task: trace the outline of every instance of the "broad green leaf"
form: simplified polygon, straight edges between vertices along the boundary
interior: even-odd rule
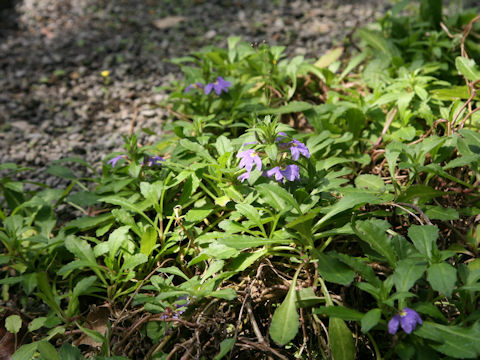
[[[361,321],[361,328],[363,333],[366,333],[375,326],[377,325],[380,320],[382,314],[380,309],[376,308],[369,311],[364,315]]]
[[[5,320],[5,329],[9,332],[13,334],[17,334],[19,331],[22,325],[22,321],[19,315],[9,315]]]
[[[335,317],[331,317],[329,320],[329,326],[328,331],[329,335],[330,345],[331,354],[334,360],[354,360],[355,356],[355,347],[352,333],[342,319]]]
[[[235,338],[231,338],[227,339],[224,339],[220,344],[220,349],[219,353],[215,356],[213,360],[221,360],[224,356],[228,354],[235,344]]]
[[[441,263],[432,264],[427,270],[427,280],[435,291],[437,291],[441,294],[450,297],[454,289],[457,279],[457,270],[451,265],[445,262]]]
[[[235,257],[228,266],[228,270],[238,272],[243,271],[249,267],[269,251],[265,248],[258,251],[251,253],[242,253]]]
[[[98,343],[103,344],[103,343],[108,341],[103,334],[99,333],[99,332],[82,326],[77,323],[77,327],[88,336],[93,340]]]
[[[11,358],[11,360],[19,360],[34,359],[34,356],[37,350],[38,344],[40,343],[36,342],[32,342],[34,343],[27,344],[22,346],[15,352]]]
[[[198,143],[191,141],[187,139],[181,139],[179,143],[182,147],[189,151],[191,151],[195,153],[206,160],[211,163],[215,163],[216,161],[204,147]]]
[[[39,352],[43,359],[54,360],[60,360],[60,358],[54,346],[47,341],[45,339],[44,341],[40,341],[38,344],[37,351]]]
[[[397,292],[407,292],[413,287],[417,280],[422,277],[427,267],[426,263],[418,263],[417,261],[409,259],[399,260],[393,276],[393,280],[396,287]]]
[[[187,212],[185,216],[185,220],[188,221],[196,223],[205,219],[212,213],[213,209],[214,208],[203,209],[199,208],[201,209],[196,208],[198,209],[191,209]]]
[[[360,221],[356,222],[355,227],[355,232],[361,239],[369,244],[371,248],[377,252],[384,257],[392,267],[396,267],[396,254],[393,246],[385,231],[381,228],[374,222],[371,220],[366,221]]]
[[[444,196],[446,192],[433,189],[432,187],[425,185],[413,185],[408,188],[405,193],[399,196],[397,200],[398,202],[415,203],[421,205],[430,200],[437,197]]]
[[[477,67],[475,62],[473,59],[469,59],[460,56],[455,59],[455,64],[457,69],[467,80],[471,81],[475,81],[479,79],[480,79],[480,72]]]
[[[412,241],[417,250],[425,257],[430,260],[432,257],[432,250],[437,248],[436,244],[436,240],[438,239],[439,230],[436,226],[430,225],[418,226],[420,225],[411,225],[408,231],[408,235]]]
[[[142,235],[140,245],[140,252],[145,255],[148,256],[152,253],[157,241],[158,236],[157,232],[152,226],[148,225],[147,225]]]
[[[300,324],[295,302],[296,298],[295,291],[296,282],[300,268],[295,274],[286,297],[280,306],[274,312],[270,326],[269,332],[272,339],[277,343],[282,346],[286,345],[289,342],[294,339],[298,331],[298,328]]]
[[[318,260],[318,269],[319,273],[326,281],[335,283],[343,285],[349,285],[353,281],[355,274],[349,267],[335,258],[328,254],[322,253],[313,248],[314,255]]]
[[[383,192],[385,189],[385,184],[382,178],[376,175],[367,174],[363,174],[358,176],[355,178],[355,184],[357,188],[361,189],[365,189],[374,191]]]
[[[281,212],[284,211],[288,211],[290,207],[294,207],[299,214],[302,214],[301,210],[297,202],[293,196],[288,191],[281,187],[277,184],[261,184],[256,187],[257,191],[265,197],[268,201],[269,205],[273,207],[277,211]],[[291,206],[288,207],[287,208],[287,204]]]
[[[427,339],[437,342],[440,345],[432,345],[436,350],[448,356],[455,358],[462,358],[477,359],[480,355],[480,343],[478,340],[480,337],[480,323],[477,321],[472,327],[468,328],[450,325],[443,325],[427,321],[423,321],[425,322],[415,330],[415,335]]]
[[[111,214],[102,214],[94,217],[87,216],[78,218],[70,222],[65,225],[65,230],[76,228],[83,231],[98,227],[114,218]]]
[[[76,347],[69,343],[64,343],[61,347],[59,351],[59,353],[61,360],[84,360],[84,358],[81,353],[80,349]]]

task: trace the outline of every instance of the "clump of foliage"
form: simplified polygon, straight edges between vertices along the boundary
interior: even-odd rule
[[[358,30],[361,52],[343,55],[343,49],[334,49],[316,61],[284,58],[284,47],[252,46],[235,37],[228,40],[228,49],[209,48],[176,60],[186,78],[172,85],[170,96],[162,105],[173,114],[165,135],[155,145],[141,146],[136,134],[125,137],[125,152],[108,156],[101,175],[80,179],[63,163],[74,162],[89,166],[78,159],[65,159],[51,166],[48,172],[70,181],[68,188],[58,189],[15,181],[14,173],[29,170],[13,164],[2,164],[0,227],[4,327],[14,341],[14,359],[190,359],[237,359],[259,357],[313,359],[396,358],[407,359],[478,358],[480,269],[479,254],[480,121],[477,91],[480,78],[478,45],[471,39],[479,35],[478,18],[471,11],[445,18],[439,1],[423,1],[417,18],[402,15],[403,0],[372,28]],[[64,223],[55,216],[62,205],[82,214]]]

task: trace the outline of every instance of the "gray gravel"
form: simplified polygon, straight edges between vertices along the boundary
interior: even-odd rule
[[[98,169],[108,153],[122,149],[122,134],[128,134],[135,117],[134,132],[146,127],[159,134],[168,114],[153,105],[167,96],[164,92],[155,92],[155,87],[164,86],[179,75],[178,68],[167,62],[169,58],[186,55],[206,45],[226,46],[227,36],[241,36],[249,42],[266,42],[272,45],[286,45],[288,55],[302,54],[309,58],[318,58],[331,47],[342,42],[355,26],[370,22],[383,13],[389,5],[387,0],[356,1],[218,0],[61,0],[26,0],[17,2],[15,19],[12,12],[3,12],[0,22],[0,142],[0,163],[12,162],[33,167],[34,171],[25,176],[30,179],[58,187],[60,180],[43,172],[52,161],[67,157],[76,156],[86,160]],[[110,82],[107,87],[101,74],[103,70],[110,70]],[[158,137],[145,135],[140,139],[144,144],[155,141]],[[83,175],[84,170],[72,166]]]

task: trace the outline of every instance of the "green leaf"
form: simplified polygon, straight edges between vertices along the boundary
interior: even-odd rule
[[[331,317],[329,321],[329,327],[328,331],[329,335],[330,345],[331,354],[334,360],[354,360],[355,356],[355,347],[353,339],[353,335],[343,320],[335,317]]]
[[[39,329],[39,328],[43,327],[47,320],[47,317],[40,317],[33,319],[28,326],[28,331],[32,332]]]
[[[185,218],[186,221],[188,221],[196,223],[205,219],[212,213],[213,209],[214,208],[209,208],[207,209],[192,209],[187,212]]]
[[[396,254],[390,240],[383,229],[378,226],[374,221],[370,220],[366,221],[360,221],[356,222],[354,229],[356,233],[361,239],[369,244],[371,248],[380,254],[383,255],[388,262],[392,267],[396,267]]]
[[[326,68],[331,64],[339,59],[343,52],[343,47],[339,47],[330,50],[326,53],[318,60],[314,63],[314,66],[318,68]]]
[[[152,226],[148,225],[147,225],[142,235],[140,245],[140,252],[145,255],[148,256],[153,252],[154,247],[155,247],[158,236],[157,232]]]
[[[288,191],[281,187],[277,184],[261,184],[256,186],[257,191],[261,194],[267,199],[268,204],[278,211],[282,212],[284,211],[288,211],[289,209],[291,207],[294,207],[298,213],[298,214],[302,214],[301,210],[297,202],[293,196]],[[287,204],[291,206],[288,208]]]
[[[405,193],[398,197],[397,202],[417,203],[417,205],[421,205],[430,200],[437,197],[444,196],[445,192],[434,189],[429,186],[425,185],[413,185],[408,188]]]
[[[448,356],[464,359],[465,358],[477,359],[480,355],[480,343],[478,340],[480,337],[480,323],[477,321],[472,327],[468,328],[450,325],[448,326],[430,322],[425,320],[422,325],[415,330],[415,335],[427,339],[440,343],[440,345],[432,345],[436,350]]]
[[[457,69],[467,80],[471,81],[475,81],[479,79],[480,79],[480,72],[477,68],[475,61],[472,59],[468,59],[464,57],[457,57],[455,60],[455,64]]]
[[[37,349],[39,342],[32,342],[34,343],[27,344],[22,346],[15,352],[11,358],[11,360],[19,360],[34,359],[34,356],[37,350]]]
[[[224,339],[220,344],[220,349],[219,353],[215,356],[213,360],[219,360],[223,358],[233,347],[234,346],[236,341],[235,338],[230,338],[228,339]]]
[[[363,174],[358,176],[355,178],[355,184],[357,188],[361,189],[365,189],[374,191],[383,192],[385,189],[385,184],[382,178],[376,175],[367,174]]]
[[[244,235],[226,235],[225,237],[217,239],[219,242],[227,246],[238,250],[263,246],[270,244],[289,244],[294,242],[293,239],[277,238],[264,238],[252,236]]]
[[[162,182],[158,181],[154,183],[141,182],[140,185],[140,191],[143,197],[149,201],[151,205],[155,206],[158,205],[158,202],[162,193],[164,187]]]
[[[64,343],[61,347],[59,351],[59,353],[61,360],[84,360],[84,358],[81,353],[80,349],[79,349],[68,343]]]
[[[408,229],[408,234],[414,245],[419,252],[429,260],[432,258],[432,250],[437,249],[436,242],[438,238],[439,230],[436,226],[430,225],[421,226],[417,225],[413,225]]]
[[[396,287],[397,292],[407,292],[413,287],[417,280],[422,277],[426,269],[427,265],[424,263],[418,263],[417,261],[409,259],[399,260],[393,276],[393,280]]]
[[[321,297],[316,296],[312,287],[308,287],[310,288],[303,288],[298,291],[297,292],[296,305],[303,308],[310,307],[317,304],[321,302],[324,303],[325,299]]]
[[[343,197],[339,201],[329,208],[329,211],[318,221],[314,227],[315,231],[316,231],[328,220],[334,216],[342,212],[353,208],[358,205],[367,203],[374,204],[379,203],[379,199],[371,193],[363,192],[356,192],[354,193],[348,193]]]
[[[38,344],[37,350],[44,359],[53,360],[60,360],[60,358],[54,346],[47,341],[46,340],[44,341],[40,341]]]
[[[441,263],[433,264],[427,269],[427,280],[435,291],[437,291],[441,294],[450,297],[454,289],[457,279],[457,270],[451,265],[445,262]]]
[[[313,249],[314,254],[318,261],[318,269],[319,273],[326,281],[335,283],[343,285],[349,285],[353,280],[356,273],[343,263],[335,258],[328,254],[321,253],[317,250]]]
[[[83,327],[78,324],[76,324],[79,329],[96,342],[99,343],[103,344],[103,343],[108,341],[105,336],[97,331],[84,327]]]
[[[271,338],[280,345],[283,346],[295,338],[300,324],[299,319],[299,315],[297,311],[295,302],[296,298],[296,292],[295,287],[300,268],[299,268],[295,274],[286,297],[280,306],[274,312],[269,330]]]
[[[189,279],[181,270],[174,266],[170,266],[172,267],[161,268],[157,270],[158,272],[163,273],[171,274],[179,276],[188,281]]]
[[[126,225],[120,227],[116,229],[110,234],[107,242],[109,251],[109,257],[113,260],[117,255],[117,253],[122,246],[128,239],[128,234],[130,229],[130,225]]]
[[[265,235],[265,230],[259,213],[257,209],[251,205],[249,204],[236,204],[235,207],[239,213],[243,215],[246,219],[253,221]]]
[[[231,288],[225,288],[227,289],[222,289],[215,291],[214,291],[207,295],[209,296],[219,298],[220,298],[231,301],[237,299],[238,296],[235,290]]]
[[[376,50],[378,50],[385,55],[390,58],[390,59],[394,57],[399,56],[399,51],[397,47],[390,41],[386,39],[380,34],[373,31],[368,30],[364,29],[358,29],[357,32],[359,35],[365,42]]]
[[[427,206],[427,208],[424,212],[427,217],[432,220],[440,220],[444,221],[453,220],[458,220],[459,218],[459,214],[457,210],[453,208],[445,208],[441,206]]]
[[[5,329],[9,332],[14,334],[18,333],[22,325],[22,321],[19,315],[9,315],[5,320]]]
[[[363,333],[366,333],[375,326],[379,323],[381,316],[381,310],[377,308],[369,311],[364,315],[361,321],[361,328]]]

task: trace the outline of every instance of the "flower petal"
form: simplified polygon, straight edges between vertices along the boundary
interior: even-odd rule
[[[393,335],[398,331],[400,320],[400,315],[396,314],[396,315],[392,317],[388,324],[388,332],[392,335]]]

